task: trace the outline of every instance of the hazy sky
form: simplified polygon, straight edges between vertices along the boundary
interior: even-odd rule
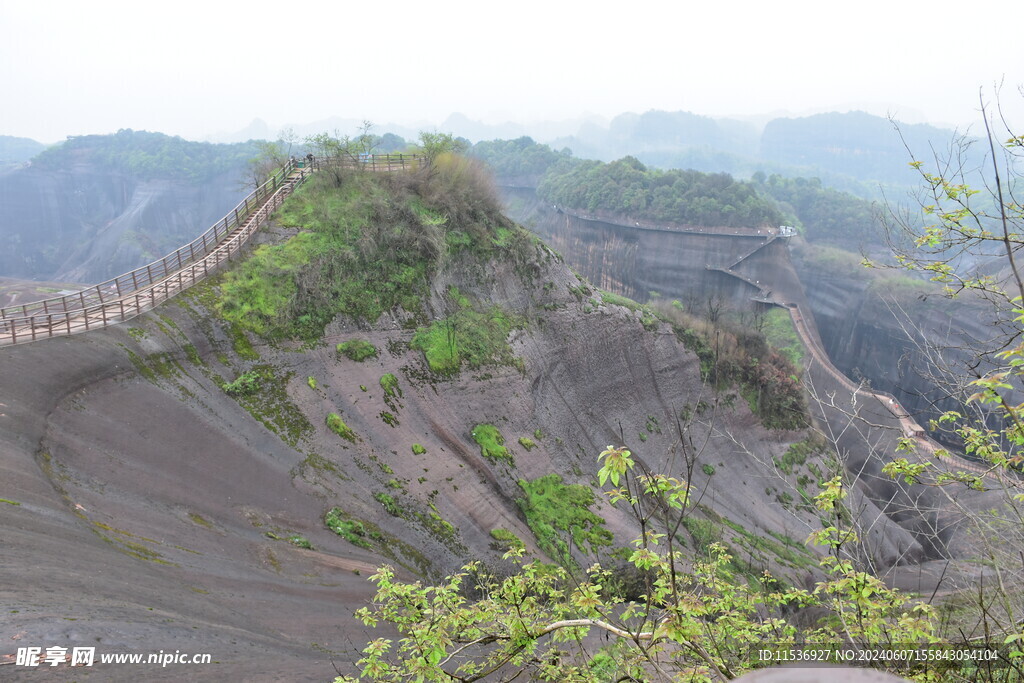
[[[240,130],[257,116],[274,126],[340,117],[386,122],[441,123],[452,111],[492,122],[679,109],[707,115],[748,115],[862,108],[881,115],[891,110],[904,119],[963,125],[977,118],[978,89],[1005,78],[1003,104],[1016,120],[1024,122],[1024,105],[1017,86],[1024,82],[1024,42],[1017,40],[1015,3],[891,0],[844,3],[768,1],[570,2],[561,0],[370,2],[177,0],[173,2],[0,0],[0,133],[51,142],[70,134],[103,133],[125,128],[154,130],[198,139],[217,132]]]

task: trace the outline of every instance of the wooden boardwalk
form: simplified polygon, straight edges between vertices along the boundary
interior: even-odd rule
[[[421,155],[366,155],[356,158],[332,159],[313,159],[311,163],[289,162],[249,195],[221,220],[195,240],[158,260],[115,278],[72,294],[0,309],[0,346],[26,343],[59,336],[65,336],[102,328],[129,320],[151,309],[204,279],[217,270],[241,249],[285,199],[316,170],[339,166],[374,172],[392,172],[419,168],[426,163]]]

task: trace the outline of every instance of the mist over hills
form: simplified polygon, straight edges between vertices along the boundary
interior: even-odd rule
[[[24,279],[90,283],[99,282],[157,258],[191,240],[224,215],[248,191],[243,184],[246,163],[257,152],[253,144],[217,145],[193,142],[160,134],[125,130],[113,135],[76,137],[37,154],[31,162],[0,174],[0,269],[2,276]]]
[[[18,165],[27,161],[45,149],[46,145],[28,138],[15,137],[6,135],[0,135],[0,172],[7,169]]]
[[[881,197],[880,187],[901,188],[914,184],[918,176],[906,165],[912,160],[908,147],[916,155],[929,155],[932,149],[945,150],[957,132],[948,128],[922,123],[904,123],[860,111],[818,113],[806,116],[777,116],[761,120],[705,116],[686,111],[649,111],[642,113],[625,112],[609,120],[596,115],[553,121],[485,123],[455,112],[439,125],[423,122],[412,126],[390,123],[375,125],[374,133],[391,133],[413,140],[420,130],[442,130],[474,142],[528,136],[557,150],[570,149],[575,157],[609,161],[629,155],[659,168],[675,168],[727,173],[746,179],[759,172],[789,176],[819,177],[825,185],[873,199]],[[301,137],[326,131],[352,132],[364,122],[351,118],[336,117],[305,124],[289,124],[277,130],[259,118],[240,131],[210,136],[211,141],[240,142],[252,139],[270,139],[286,128]]]
[[[108,136],[78,136],[49,149],[33,140],[0,137],[0,168],[7,159],[8,170],[0,172],[0,237],[8,247],[0,258],[0,275],[27,279],[96,282],[157,257],[205,229],[241,196],[246,163],[258,152],[254,140],[275,138],[278,132],[258,118],[244,129],[222,138],[248,141],[226,144],[200,143],[154,133],[124,131]],[[740,179],[770,176],[819,178],[821,187],[842,190],[863,198],[878,199],[881,187],[907,188],[915,179],[906,148],[891,121],[860,112],[820,114],[804,118],[770,120],[762,129],[752,123],[679,112],[650,111],[643,114],[625,113],[608,122],[595,117],[553,122],[485,124],[454,113],[444,123],[445,130],[469,140],[514,139],[527,135],[577,159],[611,160],[630,155],[652,167],[728,173]],[[920,124],[900,126],[908,147],[920,151],[948,142],[954,132]],[[357,131],[363,122],[348,118],[333,118],[290,128],[295,140],[326,131]],[[402,140],[416,140],[418,130],[386,123],[371,130],[388,140],[387,151],[401,148]],[[816,221],[828,213],[822,208]]]
[[[414,141],[421,130],[449,132],[473,142],[528,136],[557,150],[569,149],[575,157],[609,161],[629,155],[656,167],[729,173],[743,179],[758,173],[821,178],[822,184],[872,199],[881,198],[880,188],[901,188],[913,185],[918,177],[907,164],[912,160],[910,150],[918,157],[947,149],[957,131],[924,123],[903,123],[860,111],[818,113],[807,116],[778,116],[765,120],[705,116],[686,111],[649,111],[642,113],[625,112],[609,120],[593,114],[568,119],[519,122],[485,123],[455,111],[442,122],[419,121],[411,124],[375,123],[371,131],[379,135],[389,133]],[[314,121],[277,126],[257,117],[239,131],[224,131],[206,137],[203,142],[235,144],[256,140],[272,140],[287,132],[299,140],[325,132],[342,135],[357,132],[366,121],[350,117],[337,116]],[[46,147],[29,139],[0,136],[0,169],[23,163]],[[967,160],[977,164],[981,154]]]

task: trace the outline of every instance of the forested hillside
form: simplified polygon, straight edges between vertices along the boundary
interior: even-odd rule
[[[147,263],[194,239],[222,216],[252,188],[245,185],[250,159],[257,155],[258,145],[254,142],[229,145],[198,143],[157,133],[123,130],[115,134],[74,137],[41,153],[28,164],[0,176],[0,238],[6,247],[0,251],[0,277],[87,283],[97,283]]]
[[[750,182],[739,181],[724,173],[709,174],[693,170],[661,170],[649,167],[631,156],[609,163],[575,158],[568,150],[556,151],[527,137],[514,140],[498,140],[476,143],[470,154],[488,163],[501,184],[514,187],[533,186],[544,201],[581,212],[655,222],[701,226],[745,227],[786,223],[801,227],[809,240],[833,243],[856,249],[862,244],[878,242],[881,238],[879,211],[874,202],[825,186],[819,178],[790,178],[775,174],[755,173]]]
[[[538,187],[538,195],[548,202],[590,213],[623,215],[635,219],[699,226],[753,227],[779,224],[782,216],[772,204],[759,195],[749,183],[737,181],[727,174],[708,174],[695,171],[649,169],[632,156],[607,164],[597,161],[583,161],[567,172],[547,174]]]
[[[69,170],[73,164],[87,163],[98,169],[117,172],[141,180],[161,178],[203,181],[243,167],[259,150],[254,142],[226,145],[194,142],[160,133],[122,129],[115,134],[76,136],[39,154],[33,161],[33,166],[50,171]]]

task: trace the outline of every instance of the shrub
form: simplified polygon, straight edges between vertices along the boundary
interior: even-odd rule
[[[362,362],[369,358],[378,356],[378,351],[374,345],[367,341],[362,339],[354,339],[338,344],[336,347],[337,352],[346,356],[351,360],[358,362]]]
[[[370,534],[361,521],[348,519],[345,514],[340,508],[334,507],[325,514],[324,520],[327,527],[332,531],[351,543],[364,548],[369,548],[370,544],[367,538]]]
[[[291,544],[301,548],[313,550],[313,546],[310,541],[303,536],[299,535],[293,535],[288,537],[288,540]]]
[[[413,454],[417,455],[421,455],[426,453],[426,449],[421,445],[417,443],[414,443],[411,448]]]
[[[372,497],[380,503],[390,515],[398,517],[398,516],[402,516],[402,512],[393,497],[384,493],[377,493]]]
[[[531,439],[527,437],[520,437],[518,440],[521,446],[528,452],[536,447],[536,443]]]
[[[497,428],[490,424],[477,424],[472,431],[472,436],[481,449],[481,454],[486,458],[495,461],[503,461],[509,464],[514,464],[513,457],[504,446],[505,440],[503,436]]]
[[[497,528],[490,531],[491,537],[505,548],[524,548],[524,543],[515,533],[503,528]]]
[[[349,427],[337,413],[329,413],[326,419],[326,424],[334,433],[351,442],[355,443],[357,439],[355,432]]]
[[[223,389],[228,395],[235,396],[246,396],[254,394],[260,389],[260,378],[259,373],[252,371],[248,371],[241,375],[232,382],[223,385]]]
[[[387,373],[380,378],[379,383],[381,387],[384,391],[385,395],[389,397],[402,396],[402,391],[398,385],[398,381],[395,375],[391,373]]]
[[[530,481],[520,480],[519,485],[526,495],[517,501],[542,550],[552,558],[564,564],[572,564],[569,547],[558,532],[568,532],[571,536],[575,547],[593,552],[599,547],[611,545],[612,535],[604,526],[604,520],[589,509],[595,502],[594,492],[588,487],[576,484],[566,485],[559,474],[550,474]]]

